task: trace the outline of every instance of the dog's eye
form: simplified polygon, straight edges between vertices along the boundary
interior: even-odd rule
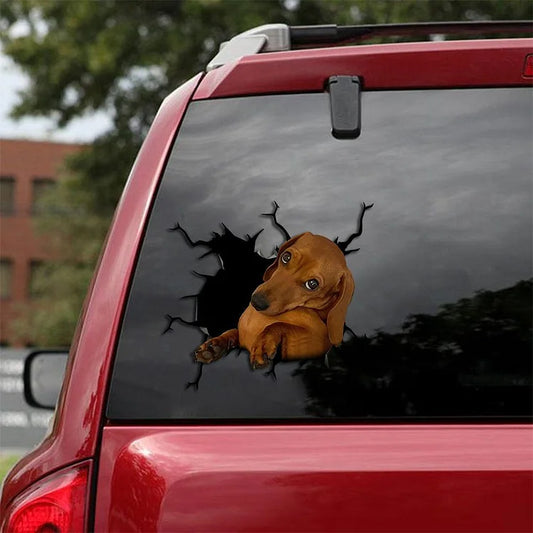
[[[318,288],[319,284],[318,280],[317,280],[313,278],[305,282],[305,287],[309,290],[315,290]]]
[[[291,253],[287,251],[282,254],[281,259],[282,263],[287,264],[291,259]]]

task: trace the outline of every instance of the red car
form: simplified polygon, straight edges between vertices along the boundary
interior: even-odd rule
[[[270,24],[231,39],[207,69],[166,97],[138,156],[119,205],[72,344],[53,426],[45,440],[13,469],[4,483],[1,502],[2,531],[167,531],[219,531],[506,532],[531,531],[533,494],[532,369],[532,229],[531,220],[533,39],[525,38],[432,41],[344,46],[361,38],[393,33],[460,34],[471,31],[531,34],[531,22],[360,27],[292,27]],[[26,395],[35,404],[53,403],[52,384],[44,379],[61,357],[37,353],[26,365]]]

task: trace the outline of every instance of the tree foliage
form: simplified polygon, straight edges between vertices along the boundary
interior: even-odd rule
[[[482,19],[521,19],[531,17],[531,2],[527,0],[325,0],[155,0],[148,1],[112,0],[95,1],[87,0],[12,0],[1,5],[0,36],[4,52],[14,60],[30,78],[30,84],[11,113],[15,117],[38,116],[52,117],[60,129],[77,117],[104,110],[112,120],[112,127],[82,152],[68,159],[66,177],[54,198],[59,217],[48,217],[45,227],[59,233],[61,244],[72,246],[84,234],[84,244],[92,253],[84,253],[82,261],[63,245],[64,260],[53,267],[43,284],[44,300],[59,306],[58,300],[70,299],[73,305],[64,305],[63,309],[80,308],[80,287],[86,287],[88,276],[67,275],[64,269],[69,265],[76,270],[82,262],[87,273],[92,269],[103,234],[136,154],[162,99],[185,80],[202,70],[222,42],[242,31],[269,22],[285,22],[291,24],[335,23],[340,24]],[[41,343],[67,343],[76,317],[69,315],[68,325],[60,339],[50,336],[57,328],[54,308],[49,305],[39,324],[41,334],[35,340]],[[62,297],[58,292],[58,284],[63,287],[65,283],[73,288]],[[77,222],[65,224],[65,208]],[[94,231],[89,232],[82,229],[86,225]],[[94,217],[103,221],[95,225]]]

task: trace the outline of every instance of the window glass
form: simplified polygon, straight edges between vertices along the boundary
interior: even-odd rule
[[[12,294],[12,286],[13,264],[12,260],[6,259],[0,259],[0,299],[4,300],[11,298]]]
[[[29,273],[28,294],[29,298],[34,299],[42,296],[42,287],[41,289],[43,274],[44,262],[40,260],[32,260],[29,264]]]
[[[48,195],[49,195],[56,185],[55,181],[50,178],[37,178],[32,181],[32,213],[42,213],[46,210],[47,206],[46,204]]]
[[[0,214],[5,215],[10,215],[14,213],[15,207],[15,179],[10,176],[0,176]]]
[[[328,94],[279,95],[192,102],[172,151],[152,212],[131,290],[118,347],[108,407],[110,419],[275,419],[316,418],[370,419],[514,417],[531,413],[532,236],[531,149],[532,133],[530,89],[496,89],[364,92],[362,100],[362,134],[357,140],[337,140],[331,136]],[[230,349],[235,340],[198,351],[200,357],[219,359],[202,366],[193,359],[200,344],[236,327],[254,292],[256,309],[247,311],[245,324],[239,328],[239,342],[248,342],[249,350]],[[288,239],[308,232],[330,239],[319,242],[309,236],[284,247]],[[347,291],[347,309],[331,319],[332,311]],[[325,352],[293,356],[302,344]],[[330,348],[340,330],[330,325],[341,320],[341,345]],[[287,326],[282,311],[300,322]],[[272,270],[278,249],[290,251],[292,257],[280,255]],[[254,330],[259,319],[270,329]],[[356,285],[351,301],[350,274]]]

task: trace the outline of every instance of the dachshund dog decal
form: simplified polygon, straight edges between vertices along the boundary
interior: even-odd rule
[[[283,244],[274,263],[267,268],[263,277],[264,282],[256,288],[247,307],[239,319],[238,326],[204,342],[195,352],[196,360],[203,363],[210,363],[220,358],[237,346],[248,350],[252,369],[267,367],[279,351],[281,361],[323,356],[333,345],[340,345],[343,337],[345,316],[354,291],[354,282],[343,253],[335,243],[323,236],[305,233],[291,239]]]
[[[277,219],[278,204],[273,201],[274,211],[262,215],[271,217],[275,226],[286,238],[273,262],[255,251],[255,242],[261,231],[244,239],[238,238],[223,224],[223,234],[215,233],[210,241],[193,241],[181,225],[177,223],[170,231],[179,231],[191,247],[204,246],[210,249],[202,257],[215,252],[223,266],[214,276],[204,276],[206,280],[199,294],[190,296],[196,299],[196,321],[187,321],[180,317],[166,316],[168,323],[164,333],[172,330],[172,323],[176,321],[206,330],[209,337],[194,352],[195,361],[201,363],[197,380],[188,385],[198,385],[203,365],[217,361],[238,347],[248,350],[251,369],[260,369],[281,361],[315,358],[323,356],[334,346],[342,344],[345,327],[345,317],[354,292],[354,280],[344,257],[358,249],[347,250],[351,242],[362,234],[364,213],[374,205],[362,204],[358,219],[358,229],[343,242],[307,232],[293,238]],[[230,310],[226,309],[219,317],[210,310],[219,308],[209,303],[224,301],[223,294],[227,291],[233,295],[232,301],[238,303]],[[230,262],[236,250],[240,251],[238,265]]]

